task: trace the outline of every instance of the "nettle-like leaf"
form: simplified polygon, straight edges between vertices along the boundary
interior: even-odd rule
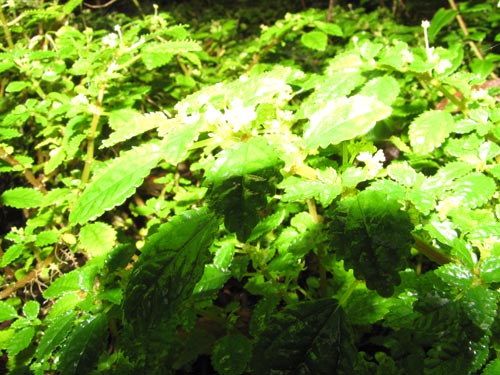
[[[375,290],[383,297],[392,296],[395,285],[399,285],[401,281],[399,273],[407,266],[413,239],[411,233],[413,226],[407,213],[401,209],[401,205],[394,199],[383,192],[375,190],[364,190],[355,198],[350,198],[341,202],[333,212],[334,218],[331,228],[333,234],[332,247],[336,249],[336,254],[343,260],[346,270],[352,268],[357,279],[366,280],[366,284],[369,289]]]
[[[235,233],[240,241],[246,241],[259,220],[259,212],[267,206],[267,197],[272,197],[275,192],[276,185],[282,178],[278,168],[284,164],[278,157],[275,149],[262,138],[254,138],[249,141],[238,143],[218,154],[213,166],[206,173],[206,184],[209,188],[207,193],[210,204],[215,210],[224,216],[224,222],[227,229]]]
[[[60,361],[58,365],[58,369],[61,374],[65,374],[72,375],[90,373],[93,369],[104,349],[107,342],[108,332],[107,326],[108,322],[106,314],[100,314],[96,315],[87,315],[75,329],[71,333],[62,346],[60,353]]]
[[[187,40],[183,41],[168,41],[161,43],[147,43],[141,51],[142,62],[143,61],[147,69],[151,70],[162,66],[170,62],[175,55],[196,51],[200,51],[201,49],[200,45],[194,41]]]
[[[3,301],[0,301],[0,322],[4,322],[4,321],[17,318],[18,316],[17,312],[15,308],[9,304]]]
[[[376,122],[386,118],[391,114],[391,107],[386,105],[381,101],[371,96],[355,95],[351,97],[335,99],[322,103],[322,107],[317,109],[311,116],[309,124],[306,127],[304,133],[304,143],[306,148],[310,150],[320,147],[325,148],[330,145],[334,145],[354,138],[365,134],[375,126]]]
[[[410,142],[414,152],[421,155],[428,154],[432,152],[435,148],[440,146],[448,137],[454,129],[454,121],[452,116],[450,113],[443,111],[432,110],[424,113],[414,120],[410,125],[409,130]]]
[[[108,138],[102,141],[102,147],[109,147],[134,137],[157,127],[164,123],[167,119],[166,115],[162,112],[157,112],[142,114],[134,109],[123,109],[114,111],[109,114],[109,124],[113,131]]]
[[[335,299],[322,300],[303,302],[288,306],[282,311],[270,316],[266,321],[255,345],[251,366],[256,374],[351,374],[357,358],[351,343],[351,333],[346,323],[346,316]]]
[[[493,178],[480,173],[474,173],[467,176],[462,177],[456,180],[453,185],[452,196],[457,197],[462,203],[464,205],[471,208],[481,207],[491,199],[497,188],[496,184]]]
[[[111,250],[115,244],[117,234],[114,228],[106,223],[98,222],[90,223],[81,228],[79,236],[79,242],[87,254],[91,256],[97,256],[105,254]]]
[[[70,214],[69,219],[70,223],[74,225],[79,223],[83,224],[98,217],[108,210],[124,202],[126,198],[133,194],[136,188],[141,184],[143,180],[158,163],[162,156],[160,146],[155,142],[150,142],[142,145],[125,152],[115,159],[91,181],[75,204]]]
[[[398,95],[400,90],[399,85],[396,79],[390,76],[384,76],[375,78],[367,82],[361,89],[360,94],[366,96],[371,96],[379,99],[383,103],[387,105],[391,105],[396,99]]]
[[[173,218],[170,222],[163,224],[154,235],[148,237],[138,260],[135,264],[124,295],[123,307],[125,322],[134,333],[148,341],[149,330],[166,328],[175,323],[184,303],[191,295],[196,284],[201,278],[205,264],[210,256],[208,249],[212,242],[213,237],[219,226],[218,221],[211,212],[206,209],[201,209],[186,212]],[[169,342],[168,335],[161,340]]]
[[[218,374],[223,375],[239,375],[244,373],[251,358],[252,354],[252,342],[247,337],[240,334],[230,334],[225,336],[216,342],[211,357],[211,362]]]
[[[0,202],[5,205],[16,208],[34,208],[38,207],[42,204],[43,200],[43,195],[40,191],[29,188],[20,187],[11,189],[4,192],[0,197]]]

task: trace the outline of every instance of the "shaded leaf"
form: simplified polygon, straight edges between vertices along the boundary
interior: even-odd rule
[[[65,342],[60,352],[60,362],[58,367],[60,374],[71,375],[86,374],[93,370],[97,363],[98,358],[102,354],[106,344],[108,335],[107,323],[107,318],[105,314],[99,314],[97,315],[87,316],[71,333]]]
[[[211,359],[212,365],[219,375],[239,375],[244,373],[252,355],[252,342],[246,337],[240,334],[228,334],[216,342],[212,352]]]
[[[351,341],[351,334],[346,324],[346,318],[342,309],[335,300],[331,299],[303,302],[288,306],[284,310],[269,317],[263,330],[260,334],[254,350],[251,366],[256,374],[262,375],[273,374],[350,374],[354,367],[355,353]]]
[[[35,330],[33,326],[29,326],[21,329],[15,332],[13,336],[11,337],[7,346],[7,353],[12,357],[16,356],[20,352],[25,349],[29,346],[35,334]]]
[[[434,15],[428,29],[428,35],[430,43],[433,43],[437,35],[441,29],[451,23],[455,18],[458,13],[457,11],[450,9],[440,8]]]
[[[57,347],[61,345],[71,331],[72,327],[77,315],[76,310],[56,317],[45,331],[39,342],[34,356],[40,361],[41,361],[52,353]]]

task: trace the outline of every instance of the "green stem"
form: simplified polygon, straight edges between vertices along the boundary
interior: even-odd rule
[[[13,50],[15,48],[10,30],[3,12],[2,6],[0,6],[0,22],[2,27],[4,31],[5,38],[7,42],[9,49]]]
[[[447,264],[452,262],[452,259],[445,255],[440,252],[432,246],[424,241],[416,235],[413,235],[414,241],[413,247],[418,251],[429,259],[441,265]]]
[[[12,166],[18,166],[22,168],[25,177],[28,182],[34,187],[46,195],[47,191],[42,183],[37,179],[29,168],[25,168],[23,164],[13,157],[2,147],[0,147],[0,159],[5,161]]]

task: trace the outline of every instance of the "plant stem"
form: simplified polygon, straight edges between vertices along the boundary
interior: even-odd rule
[[[461,29],[465,36],[469,36],[469,34],[470,34],[463,18],[459,13],[457,13],[456,17],[457,21],[458,22]],[[482,54],[475,43],[472,41],[468,41],[468,43],[473,51],[477,58],[481,60],[485,60]],[[456,0],[448,0],[450,7],[454,10],[458,12],[458,9],[457,5],[455,1]],[[489,74],[495,79],[499,77],[493,72]]]
[[[19,166],[23,168],[23,172],[26,179],[31,185],[46,195],[47,191],[42,183],[37,179],[29,168],[25,168],[22,163],[21,163],[16,159],[9,154],[3,147],[0,147],[0,159],[5,161],[12,166]]]
[[[432,246],[424,241],[416,235],[413,235],[414,241],[413,247],[432,261],[442,265],[453,262],[450,258],[440,252]]]
[[[0,6],[0,22],[2,27],[4,31],[5,38],[7,42],[9,49],[13,50],[15,47],[13,42],[11,33],[5,17],[3,11],[2,6]]]
[[[94,109],[93,116],[91,124],[87,138],[87,150],[85,164],[81,180],[82,185],[85,185],[89,181],[91,167],[94,159],[95,139],[97,131],[99,120],[102,114],[102,106],[105,89],[105,85],[103,84],[100,89],[98,94],[97,103]]]

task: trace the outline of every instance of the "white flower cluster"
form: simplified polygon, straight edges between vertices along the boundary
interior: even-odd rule
[[[371,178],[375,177],[379,172],[379,171],[383,169],[383,164],[385,161],[385,156],[383,150],[379,150],[373,155],[369,152],[362,152],[355,158],[359,161],[363,162],[365,165],[365,169],[368,173]]]
[[[224,127],[228,127],[233,133],[237,133],[257,118],[257,114],[253,106],[244,106],[244,102],[238,98],[232,100],[227,108],[222,112],[209,104],[205,113],[205,120],[211,125],[221,125]]]

